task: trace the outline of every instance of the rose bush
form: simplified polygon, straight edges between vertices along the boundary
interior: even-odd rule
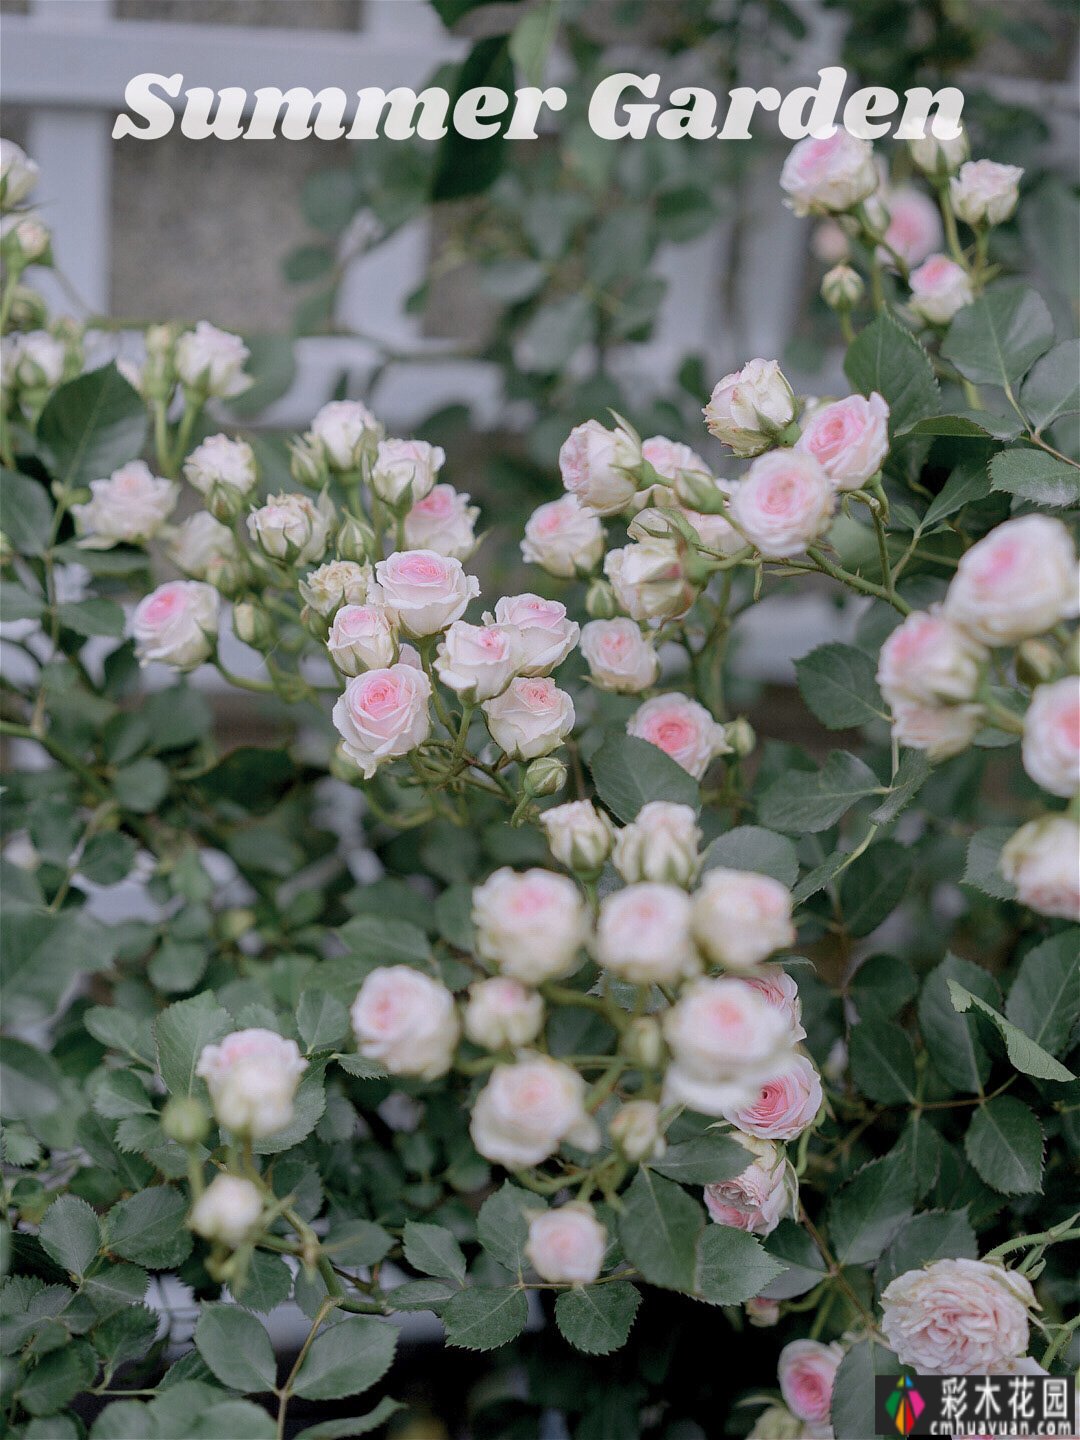
[[[847,337],[848,396],[798,397],[775,361],[755,358],[703,396],[705,423],[729,456],[715,477],[685,436],[641,438],[625,418],[582,420],[562,445],[563,497],[540,505],[521,542],[538,590],[482,598],[471,564],[477,515],[438,445],[392,437],[360,401],[332,401],[282,456],[229,433],[227,401],[249,389],[247,346],[209,325],[153,328],[140,366],[82,368],[83,338],[67,323],[5,335],[3,620],[11,657],[0,729],[12,746],[4,815],[4,1407],[15,1436],[169,1434],[282,1436],[294,1401],[354,1398],[383,1380],[395,1353],[394,1315],[435,1311],[450,1345],[480,1352],[513,1345],[528,1324],[530,1291],[567,1345],[592,1358],[627,1347],[636,1364],[615,1391],[561,1360],[572,1382],[522,1403],[562,1407],[580,1435],[677,1432],[672,1351],[635,1353],[635,1320],[670,1291],[700,1316],[749,1321],[769,1359],[769,1394],[746,1399],[754,1434],[869,1436],[875,1373],[1064,1369],[1075,1354],[1077,1099],[1078,746],[1075,341],[1060,340],[1037,293],[1000,275],[993,232],[1018,203],[1015,169],[917,146],[951,251],[943,286],[862,140],[799,144],[781,179],[798,214],[834,216],[851,246],[851,273],[823,287]],[[852,596],[850,643],[825,643],[797,663],[798,687],[814,724],[845,738],[824,760],[749,727],[727,652],[746,610],[778,589],[804,585]],[[200,669],[263,699],[280,744],[220,748]],[[194,1340],[162,1377],[173,1334],[147,1301],[151,1274],[171,1274],[198,1298]],[[296,1363],[279,1371],[261,1315],[291,1298],[311,1327]],[[38,322],[20,250],[8,265],[2,315]],[[35,167],[5,147],[5,207],[26,199]],[[375,1429],[397,1408],[386,1396],[347,1433]],[[182,475],[195,514],[174,525]]]

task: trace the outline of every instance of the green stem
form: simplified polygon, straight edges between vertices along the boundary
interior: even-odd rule
[[[884,600],[905,616],[911,613],[911,608],[902,598],[883,587],[845,570],[829,561],[820,549],[820,547],[808,547],[807,553],[821,572],[830,576],[848,587]]]

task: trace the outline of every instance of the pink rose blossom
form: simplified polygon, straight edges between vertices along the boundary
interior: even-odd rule
[[[603,554],[604,532],[598,515],[583,506],[573,494],[567,494],[560,499],[539,506],[532,514],[526,524],[521,549],[523,559],[529,563],[538,564],[550,574],[564,578],[587,573],[594,569]]]
[[[824,1425],[829,1422],[832,1392],[836,1374],[845,1352],[838,1342],[827,1345],[813,1340],[797,1340],[786,1345],[781,1352],[778,1363],[778,1380],[785,1403],[798,1418],[811,1425]]]
[[[909,275],[909,282],[912,293],[910,308],[921,319],[931,324],[945,325],[963,308],[973,302],[974,294],[969,275],[963,267],[946,255],[938,254],[931,256]]]
[[[794,1170],[780,1146],[735,1132],[732,1137],[748,1151],[752,1158],[746,1169],[732,1179],[706,1185],[704,1191],[706,1206],[714,1222],[766,1237],[786,1218],[794,1218],[798,1192],[798,1184]]]
[[[878,188],[879,176],[874,163],[873,147],[868,140],[858,138],[838,127],[831,136],[823,139],[809,138],[799,141],[785,160],[779,184],[789,197],[788,203],[796,215],[839,213],[847,211],[870,196]]]
[[[421,638],[441,631],[463,614],[470,599],[479,594],[479,584],[475,577],[466,575],[459,561],[431,550],[397,551],[375,565],[377,585],[372,587],[369,599],[384,606],[394,620],[410,635]]]
[[[801,1021],[801,1005],[797,984],[788,972],[778,965],[766,965],[752,973],[736,977],[757,991],[768,1004],[784,1016],[790,1028],[790,1038],[794,1044],[807,1037]]]
[[[1025,1354],[1029,1343],[1029,1310],[1037,1304],[1029,1281],[1018,1273],[983,1261],[964,1258],[938,1260],[924,1269],[906,1271],[891,1282],[882,1294],[882,1331],[901,1362],[922,1374],[994,1374],[1000,1366]]]
[[[1080,678],[1068,675],[1055,682],[1035,688],[1025,719],[1022,750],[1024,768],[1032,779],[1050,793],[1070,799],[1080,788]]]
[[[882,396],[875,392],[868,398],[856,395],[819,407],[805,423],[794,450],[813,456],[839,491],[857,489],[879,472],[888,452],[888,428],[889,409]]]
[[[574,726],[575,714],[572,698],[549,678],[515,678],[501,695],[482,704],[491,737],[507,755],[520,760],[531,760],[550,753],[561,745]]]
[[[451,485],[443,483],[434,486],[425,497],[412,505],[404,520],[405,542],[409,550],[428,550],[463,562],[477,546],[474,530],[479,508],[470,504],[470,496],[455,490]]]
[[[906,701],[925,706],[937,706],[943,701],[952,702],[971,701],[978,687],[982,667],[987,658],[986,649],[936,609],[912,612],[886,639],[881,648],[876,679],[889,705]]]
[[[742,1130],[764,1139],[788,1141],[794,1139],[812,1124],[821,1107],[823,1095],[819,1074],[807,1056],[796,1054],[781,1068],[762,1081],[755,1099],[741,1107],[725,1110],[725,1118]]]
[[[884,238],[887,245],[879,248],[879,259],[885,264],[894,264],[893,251],[908,266],[919,265],[942,241],[942,225],[937,205],[922,191],[912,186],[904,186],[891,191],[885,199],[889,214],[889,221]]]
[[[350,680],[343,694],[335,704],[332,714],[333,723],[342,737],[345,752],[360,768],[365,778],[370,779],[380,764],[405,754],[426,740],[430,732],[429,703],[432,685],[425,672],[399,662],[387,668],[370,670]]]
[[[943,606],[945,615],[982,643],[990,646],[1009,645],[1048,631],[1061,620],[1076,615],[1078,606],[1077,553],[1067,527],[1059,520],[1042,514],[1030,514],[1002,523],[965,552],[950,583]]]
[[[627,733],[657,746],[697,779],[701,779],[713,758],[731,752],[723,727],[716,722],[704,706],[680,693],[674,692],[654,697],[641,705],[627,724]]]
[[[522,676],[546,676],[565,660],[578,642],[580,629],[577,623],[568,619],[566,605],[529,593],[514,596],[502,597],[496,602],[494,619],[498,624],[515,628],[519,635],[517,669]]]
[[[729,510],[733,524],[765,558],[786,558],[800,554],[828,529],[835,507],[834,487],[827,473],[814,457],[804,452],[778,451],[761,457],[751,466],[746,478],[735,489]]]

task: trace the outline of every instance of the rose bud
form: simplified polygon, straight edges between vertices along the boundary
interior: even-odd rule
[[[634,1164],[642,1163],[661,1158],[666,1151],[667,1145],[662,1132],[660,1107],[653,1102],[641,1100],[624,1103],[609,1122],[608,1131],[612,1144],[624,1158]]]
[[[372,669],[351,679],[333,708],[332,720],[342,738],[346,754],[358,764],[365,779],[370,779],[381,764],[406,754],[425,741],[430,733],[429,703],[432,685],[426,673],[403,663],[397,663],[385,668]]]
[[[221,590],[228,591],[228,580],[237,578],[239,551],[232,530],[221,524],[205,511],[200,511],[172,529],[167,547],[169,559],[181,570],[194,579],[209,581]]]
[[[999,864],[1001,873],[1016,889],[1019,902],[1043,915],[1080,922],[1080,824],[1064,815],[1058,814],[1031,821],[1015,832],[1002,849]]]
[[[371,567],[347,560],[337,560],[325,563],[299,580],[298,589],[306,604],[321,617],[333,616],[342,606],[361,606],[365,603],[372,578]]]
[[[792,1413],[807,1425],[827,1426],[830,1422],[832,1393],[837,1371],[845,1353],[843,1346],[836,1342],[827,1345],[813,1340],[796,1340],[785,1345],[780,1354],[778,1364],[778,1380],[783,1398]]]
[[[846,264],[838,264],[828,270],[822,279],[820,290],[821,295],[826,304],[832,309],[839,312],[849,311],[859,303],[863,296],[865,288],[864,283],[856,271]]]
[[[1016,208],[1019,197],[1019,182],[1024,172],[1022,168],[986,160],[962,163],[957,175],[950,179],[949,186],[951,205],[958,218],[973,227],[999,225],[1008,219]]]
[[[277,626],[267,611],[258,603],[250,601],[240,601],[233,604],[232,618],[233,632],[241,642],[263,653],[277,643],[278,635]]]
[[[252,511],[247,518],[247,527],[252,538],[269,558],[295,564],[321,560],[326,550],[333,509],[327,497],[321,497],[318,503],[299,493],[282,493],[271,496],[263,506]]]
[[[527,988],[518,981],[504,976],[497,976],[472,984],[469,988],[469,999],[464,1011],[464,1029],[466,1037],[480,1047],[494,1051],[506,1048],[517,1049],[534,1041],[543,1028],[545,1013],[544,1003],[539,993]]]
[[[638,508],[670,504],[673,492],[678,492],[679,482],[692,484],[696,481],[708,481],[712,480],[707,463],[689,446],[662,436],[653,436],[642,443],[642,457],[651,468],[667,484],[655,484],[639,492],[633,503]]]
[[[482,705],[489,731],[496,744],[512,759],[531,760],[549,753],[560,746],[574,727],[575,713],[571,697],[548,678],[519,678],[512,681],[504,693]]]
[[[947,325],[961,309],[972,303],[974,296],[970,277],[963,267],[947,256],[939,254],[931,256],[909,275],[909,284],[912,292],[909,307],[918,318],[929,324]]]
[[[592,579],[586,592],[585,607],[590,618],[604,620],[614,618],[618,613],[618,606],[612,587],[608,581],[598,576]]]
[[[962,130],[955,138],[946,140],[929,133],[923,137],[909,141],[909,151],[916,166],[926,174],[940,178],[955,171],[969,157],[970,149],[967,134]]]
[[[202,1102],[193,1096],[175,1095],[167,1101],[161,1113],[161,1128],[167,1138],[187,1148],[201,1144],[208,1136],[210,1125],[210,1117]]]
[[[674,1059],[665,1078],[664,1103],[682,1103],[703,1114],[727,1118],[731,1107],[747,1104],[757,1096],[762,1081],[790,1054],[790,1033],[784,1017],[755,992],[735,978],[702,979],[687,988],[678,1002],[666,1013],[662,1027]]]
[[[1077,614],[1077,556],[1070,533],[1061,521],[1044,515],[1030,514],[1001,523],[962,555],[948,589],[943,607],[945,615],[982,643],[993,646],[1014,644],[1052,629],[1059,621]]]
[[[628,508],[636,495],[638,486],[635,472],[641,465],[641,450],[636,438],[621,426],[609,431],[596,420],[589,420],[573,429],[559,451],[559,465],[564,488],[582,504],[601,516],[615,515]]]
[[[36,185],[40,173],[38,165],[28,157],[20,146],[8,139],[0,139],[0,202],[6,209],[16,206],[32,192]]]
[[[713,964],[736,969],[746,969],[765,960],[773,953],[794,943],[796,932],[791,918],[792,896],[787,887],[771,877],[753,872],[714,868],[704,875],[701,886],[693,898],[692,925],[694,938],[702,954]]]
[[[730,508],[732,522],[749,543],[768,559],[788,558],[802,553],[828,530],[835,507],[834,487],[822,466],[809,454],[784,451],[764,456],[755,461],[733,495]]]
[[[445,462],[445,451],[422,440],[387,439],[378,441],[375,459],[371,470],[370,483],[373,493],[390,506],[411,505],[427,496],[436,482],[437,473]]]
[[[591,680],[600,689],[630,694],[637,693],[652,686],[658,678],[660,663],[652,642],[644,636],[637,622],[624,616],[615,619],[590,621],[582,629],[580,643],[581,652],[589,666]]]
[[[588,574],[596,567],[604,551],[604,529],[596,514],[582,506],[574,495],[568,494],[558,500],[541,505],[532,514],[526,524],[520,551],[525,562],[539,565],[550,574],[564,578]]]
[[[609,551],[604,559],[604,568],[620,607],[635,620],[657,622],[685,614],[694,601],[696,590],[687,578],[679,548],[674,541],[657,538],[648,538],[640,542]]]
[[[564,789],[568,778],[567,768],[562,762],[553,756],[545,756],[532,761],[525,770],[523,780],[523,787],[526,794],[533,797],[548,797],[559,793]]]
[[[618,832],[613,853],[614,866],[628,885],[643,881],[656,882],[688,888],[694,882],[700,866],[699,849],[702,837],[695,812],[690,806],[663,801],[651,801],[642,806],[634,821]]]
[[[131,630],[140,664],[144,666],[154,660],[182,671],[195,669],[212,655],[216,645],[220,601],[217,591],[206,583],[195,581],[173,581],[160,586],[141,601],[132,615]]]
[[[295,1092],[308,1062],[301,1057],[295,1042],[266,1029],[253,1028],[232,1032],[219,1043],[203,1046],[195,1073],[206,1081],[215,1117],[220,1125],[234,1134],[259,1139],[272,1135],[286,1128],[293,1118]]]
[[[477,626],[458,620],[449,626],[438,646],[434,667],[441,682],[454,692],[472,702],[489,700],[502,693],[514,676],[517,656],[516,632],[513,628],[496,624]]]
[[[367,518],[359,518],[351,514],[346,514],[338,531],[335,544],[340,559],[353,561],[365,565],[379,553],[374,530]]]
[[[606,813],[597,809],[591,801],[583,800],[563,804],[546,810],[538,820],[545,833],[552,856],[568,869],[587,875],[598,875],[611,850],[614,839],[614,828]]]
[[[71,506],[77,530],[86,548],[103,549],[118,543],[141,544],[156,535],[171,515],[179,496],[179,487],[171,481],[154,476],[145,462],[135,459],[112,473],[109,478],[91,481],[91,501]]]
[[[728,1105],[724,1112],[725,1117],[740,1130],[763,1139],[785,1141],[794,1139],[812,1125],[822,1105],[823,1094],[819,1075],[813,1063],[804,1055],[794,1054],[782,1067],[762,1081],[753,1100],[736,1105]]]
[[[870,141],[854,137],[843,128],[838,128],[831,137],[823,139],[807,138],[798,142],[790,152],[782,168],[780,184],[789,197],[786,202],[796,215],[842,213],[849,211],[876,191],[880,182]]]
[[[36,330],[13,338],[4,337],[5,363],[5,386],[16,383],[28,390],[41,389],[57,385],[64,376],[67,358],[67,348],[63,341],[43,330]]]
[[[595,945],[596,961],[613,974],[635,985],[671,985],[700,973],[701,966],[690,937],[690,901],[683,891],[671,885],[640,883],[606,896],[600,906]]]
[[[34,264],[50,265],[52,261],[50,232],[36,215],[16,214],[5,217],[0,223],[0,255],[14,275]]]
[[[884,641],[880,652],[876,679],[889,705],[907,701],[926,706],[972,700],[978,689],[988,651],[934,608],[925,612],[912,612]]]
[[[430,1082],[448,1072],[461,1033],[452,994],[441,982],[406,964],[373,968],[365,978],[349,1011],[359,1054],[382,1064],[390,1074],[417,1077]]]
[[[920,1374],[993,1374],[1025,1354],[1029,1345],[1030,1310],[1038,1306],[1029,1280],[1017,1272],[985,1261],[961,1258],[937,1260],[923,1269],[908,1270],[894,1279],[882,1293],[882,1331],[901,1363],[912,1367]]]
[[[878,474],[887,455],[889,446],[888,431],[889,407],[878,393],[874,392],[869,398],[858,395],[818,407],[804,423],[794,451],[813,456],[837,489],[843,491],[858,489]]]
[[[779,1302],[760,1296],[750,1298],[744,1302],[744,1312],[749,1324],[756,1328],[771,1328],[779,1322],[780,1314]]]
[[[772,1233],[783,1219],[795,1218],[798,1198],[798,1182],[794,1169],[780,1145],[735,1131],[731,1135],[753,1158],[739,1175],[731,1179],[706,1185],[704,1191],[706,1207],[713,1222],[765,1237]]]
[[[596,1150],[600,1141],[599,1129],[584,1108],[586,1085],[581,1075],[570,1067],[542,1054],[526,1054],[515,1063],[496,1066],[473,1106],[469,1129],[475,1147],[483,1157],[512,1171],[536,1165],[556,1153],[564,1141],[584,1150]]]
[[[370,594],[370,599],[385,606],[392,619],[411,636],[421,638],[438,633],[462,616],[470,600],[479,594],[479,584],[475,577],[466,575],[459,561],[431,550],[395,552],[375,566],[377,585]]]
[[[627,725],[627,733],[657,746],[696,779],[701,779],[713,758],[731,752],[722,727],[715,722],[705,707],[678,692],[670,692],[645,701],[634,713]]]
[[[368,409],[358,401],[333,401],[322,407],[312,421],[310,436],[319,442],[330,468],[339,473],[356,471],[365,457],[373,455],[383,432],[382,427]]]
[[[793,1044],[806,1038],[806,1032],[801,1021],[801,1003],[796,982],[780,965],[765,965],[751,973],[737,976],[740,981],[754,989],[768,1004],[782,1015],[789,1028],[790,1038]]]
[[[620,1044],[620,1050],[636,1066],[649,1070],[658,1070],[665,1058],[666,1048],[660,1024],[654,1016],[640,1016],[630,1022],[623,1034]]]
[[[346,676],[357,676],[365,670],[386,668],[394,663],[397,649],[395,633],[386,612],[378,606],[350,604],[337,611],[330,629],[327,646],[330,657],[337,669]]]
[[[475,927],[477,953],[506,975],[531,986],[569,975],[580,967],[582,949],[589,937],[590,923],[585,903],[576,885],[567,877],[535,867],[519,874],[506,867],[498,870],[473,891],[472,919]]]
[[[530,1219],[528,1237],[524,1249],[526,1256],[541,1279],[551,1283],[588,1284],[596,1280],[601,1271],[607,1246],[606,1228],[596,1219],[589,1205],[570,1202],[557,1209],[536,1213]]]
[[[248,389],[253,381],[243,373],[243,368],[251,353],[239,336],[222,331],[205,321],[199,321],[193,330],[180,335],[175,345],[175,365],[177,374],[185,387],[203,397],[231,398]]]
[[[263,1200],[258,1188],[251,1180],[219,1172],[194,1203],[187,1223],[190,1229],[203,1238],[220,1243],[231,1249],[236,1249],[246,1241],[256,1228],[263,1211]]]
[[[190,453],[183,465],[184,477],[192,487],[207,498],[217,519],[227,522],[235,518],[239,511],[239,500],[253,489],[257,480],[257,467],[254,451],[249,444],[218,434],[205,440]]]
[[[1080,791],[1080,678],[1069,676],[1035,689],[1024,722],[1022,749],[1024,769],[1035,782],[1050,793],[1068,798]]]
[[[895,267],[897,256],[908,267],[921,263],[942,241],[942,225],[938,207],[924,192],[914,187],[902,186],[890,192],[886,200],[889,217],[883,244],[877,251],[877,258],[883,265]]]
[[[288,443],[290,459],[290,476],[299,485],[319,491],[325,488],[329,480],[330,470],[322,443],[310,433],[292,438]]]
[[[578,642],[580,629],[577,623],[567,619],[566,605],[529,593],[503,597],[496,602],[494,619],[498,624],[516,629],[519,636],[517,669],[520,675],[530,677],[550,674],[570,653]]]
[[[713,389],[710,400],[703,412],[709,432],[732,450],[735,455],[744,458],[759,455],[776,442],[795,417],[795,398],[791,386],[781,371],[778,362],[758,358],[751,361],[740,370],[724,376]]]
[[[412,505],[404,520],[405,545],[411,550],[425,549],[462,561],[469,557],[477,547],[478,541],[475,535],[475,525],[480,509],[470,504],[470,495],[456,491],[449,484],[436,484],[425,497]]]

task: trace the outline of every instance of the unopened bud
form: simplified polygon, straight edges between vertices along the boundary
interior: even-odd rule
[[[603,620],[614,618],[618,613],[618,607],[611,584],[606,580],[598,578],[591,581],[586,598],[586,610],[591,618]]]
[[[367,520],[362,520],[351,514],[347,514],[344,519],[338,532],[336,543],[337,554],[340,559],[362,563],[377,558],[377,545],[374,529]]]
[[[754,749],[756,745],[756,735],[754,729],[744,717],[740,717],[724,726],[725,738],[733,753],[740,758],[748,756]]]
[[[1048,681],[1056,676],[1060,667],[1060,657],[1055,647],[1043,639],[1026,639],[1018,648],[1016,660],[1016,670],[1018,678],[1026,685],[1033,687]]]
[[[666,1142],[661,1132],[659,1106],[649,1101],[632,1101],[622,1106],[609,1123],[609,1135],[615,1147],[630,1163],[640,1163],[659,1158],[666,1149]]]
[[[525,789],[528,794],[536,797],[556,795],[565,787],[567,780],[567,770],[565,764],[553,756],[544,756],[533,761],[526,770],[524,780]]]
[[[202,1103],[193,1097],[175,1096],[169,1100],[162,1111],[161,1120],[162,1129],[167,1137],[184,1146],[190,1147],[200,1144],[209,1133],[210,1117]]]
[[[621,1048],[629,1060],[645,1069],[656,1070],[660,1068],[665,1054],[665,1047],[662,1032],[658,1021],[650,1015],[634,1019],[623,1034]]]
[[[345,751],[343,746],[339,744],[330,760],[329,772],[332,777],[340,781],[350,784],[358,783],[364,778],[360,767]]]
[[[745,1303],[745,1312],[750,1325],[756,1328],[768,1328],[776,1325],[780,1317],[780,1309],[777,1301],[758,1296],[748,1299]]]
[[[853,268],[845,264],[839,264],[828,270],[821,281],[821,295],[827,305],[835,311],[847,311],[857,305],[863,296],[865,287],[861,278]]]
[[[231,526],[247,507],[247,499],[239,489],[230,484],[214,483],[207,492],[205,499],[206,507],[212,516],[221,523]]]
[[[14,551],[10,541],[4,532],[0,532],[0,565],[5,566],[11,563],[14,557]]]
[[[43,327],[47,317],[47,308],[41,296],[27,286],[16,286],[10,308],[10,323],[13,330],[28,331]]]
[[[674,486],[676,495],[680,502],[699,514],[717,514],[723,512],[725,504],[725,494],[714,478],[697,471],[682,471],[677,474]]]
[[[33,264],[47,265],[52,263],[50,231],[35,215],[9,216],[3,221],[0,236],[0,255],[13,272],[18,272]]]
[[[265,651],[274,644],[276,633],[274,623],[267,611],[259,603],[249,600],[236,603],[233,607],[233,629],[236,636],[241,642],[260,651]]]
[[[315,437],[308,435],[290,440],[290,474],[297,483],[314,490],[320,490],[327,484],[329,475],[324,448]]]

